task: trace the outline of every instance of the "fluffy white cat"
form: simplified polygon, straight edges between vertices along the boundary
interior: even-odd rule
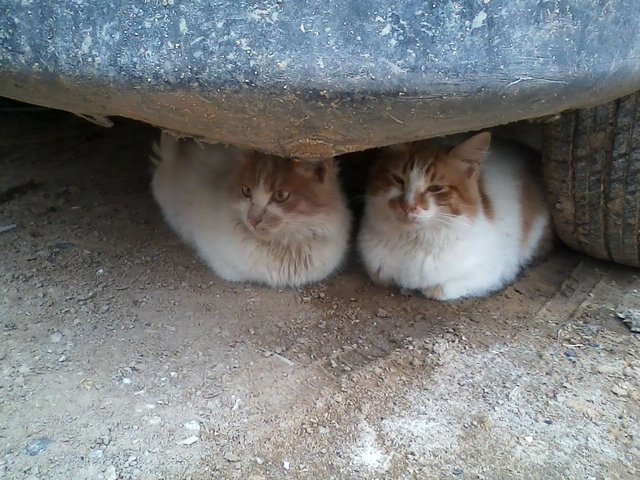
[[[421,291],[429,298],[443,300],[487,295],[508,285],[532,259],[551,245],[550,218],[540,190],[527,169],[526,157],[514,148],[498,147],[489,151],[491,135],[482,132],[450,150],[429,141],[411,143],[386,148],[372,173],[358,245],[367,272],[377,282]]]
[[[192,141],[180,141],[163,132],[159,145],[155,145],[156,167],[152,183],[153,194],[170,226],[189,244],[194,247],[211,268],[225,280],[257,282],[274,287],[294,287],[321,280],[332,274],[342,263],[348,248],[351,216],[339,185],[333,160],[318,162],[300,162],[265,154],[217,145],[201,146]]]

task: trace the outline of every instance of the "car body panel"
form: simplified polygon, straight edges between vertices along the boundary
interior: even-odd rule
[[[107,124],[107,116],[126,116],[202,139],[246,146],[285,156],[316,158],[394,143],[478,129],[602,103],[640,89],[640,0],[587,1],[581,0],[447,0],[438,2],[363,0],[180,1],[176,0],[130,1],[66,0],[51,2],[2,0],[5,11],[0,18],[0,95],[27,102],[67,110]]]

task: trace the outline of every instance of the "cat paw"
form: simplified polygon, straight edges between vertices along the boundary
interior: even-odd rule
[[[427,298],[429,299],[436,300],[443,300],[444,298],[444,291],[442,286],[441,285],[437,285],[432,287],[422,290],[423,295]]]

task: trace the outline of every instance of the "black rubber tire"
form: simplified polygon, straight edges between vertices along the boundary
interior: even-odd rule
[[[559,120],[549,123],[545,131],[544,162],[545,179],[554,223],[559,237],[572,248],[595,257],[633,266],[640,266],[640,91],[607,104],[592,108],[564,113]]]

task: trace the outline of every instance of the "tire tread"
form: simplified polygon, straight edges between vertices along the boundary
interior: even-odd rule
[[[544,162],[545,176],[552,215],[557,232],[560,238],[571,247],[595,257],[640,267],[640,91],[599,107],[564,113],[557,122],[549,124],[545,133]]]

